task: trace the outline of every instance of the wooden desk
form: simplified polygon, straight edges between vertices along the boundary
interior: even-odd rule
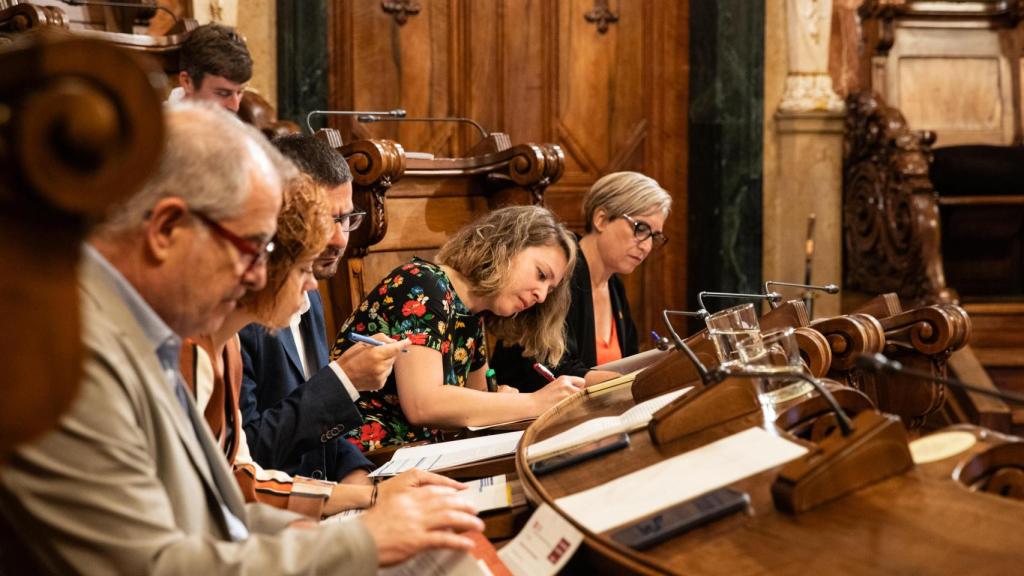
[[[750,494],[753,515],[736,514],[679,536],[642,553],[615,544],[606,533],[592,534],[574,522],[586,537],[573,563],[601,573],[764,574],[1017,574],[1024,554],[1024,531],[1020,531],[1024,502],[971,491],[942,472],[949,462],[919,467],[797,516],[785,515],[773,506],[770,488],[779,468],[766,471],[731,485]],[[543,415],[526,431],[517,456],[517,467],[526,495],[534,505],[544,501],[564,515],[553,500],[595,486],[763,422],[760,413],[660,446],[653,445],[645,429],[631,434],[631,447],[537,479],[526,466],[525,447],[593,417],[620,413],[634,404],[628,387],[596,397],[577,396]]]

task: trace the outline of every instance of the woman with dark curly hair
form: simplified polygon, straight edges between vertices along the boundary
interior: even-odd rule
[[[407,338],[414,344],[396,360],[393,373],[382,391],[363,394],[358,404],[366,422],[361,430],[350,432],[349,441],[365,450],[417,440],[435,438],[438,429],[492,424],[537,416],[584,385],[580,377],[560,377],[533,394],[517,394],[514,388],[500,387],[499,394],[489,394],[486,381],[487,361],[485,326],[497,337],[518,343],[535,357],[556,364],[565,350],[563,321],[570,302],[566,274],[574,265],[577,250],[572,235],[547,209],[534,206],[513,206],[496,210],[460,230],[444,244],[433,263],[416,258],[391,272],[371,292],[340,330],[331,357],[336,357],[353,345],[348,335],[381,332],[393,338]]]

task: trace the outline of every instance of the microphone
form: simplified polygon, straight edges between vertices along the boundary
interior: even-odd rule
[[[694,317],[704,319],[709,315],[707,311],[703,309],[694,312],[663,309],[663,317],[676,349],[681,350],[694,365],[702,381],[706,386],[718,382],[712,379],[711,374],[696,355],[676,332],[669,318],[669,315],[676,315],[688,317]]]
[[[134,3],[100,0],[61,0],[62,3],[73,6],[90,6],[113,7],[119,7],[139,9],[151,9],[160,10],[166,13],[172,18],[174,25],[178,25],[178,17],[169,9],[160,5],[155,1],[151,3],[147,2]]]
[[[386,111],[369,111],[347,110],[314,110],[309,112],[306,117],[306,123],[310,133],[314,133],[311,123],[311,120],[314,115],[330,115],[353,116],[374,116],[381,117],[404,118],[407,112],[403,109],[393,109]]]
[[[726,298],[742,298],[768,300],[770,303],[774,303],[773,307],[782,301],[782,295],[776,292],[771,292],[764,294],[742,293],[713,292],[707,291],[702,291],[698,293],[698,303],[701,309],[706,312],[706,307],[703,302],[703,297]]]
[[[836,284],[818,285],[792,283],[777,281],[766,281],[764,285],[765,295],[777,293],[771,291],[771,286],[784,286],[789,287],[802,288],[808,291],[819,291],[834,295],[839,293],[839,288]],[[769,303],[772,308],[776,308],[781,304],[781,299],[778,301],[769,299]],[[805,305],[809,300],[809,295],[805,299]],[[812,313],[808,307],[808,316]]]
[[[469,118],[463,117],[406,117],[403,110],[402,116],[389,116],[376,113],[364,113],[357,116],[357,120],[362,123],[387,122],[449,122],[466,123],[472,125],[479,131],[481,138],[485,139],[490,135],[479,123]]]
[[[855,430],[849,415],[844,411],[830,391],[818,380],[800,370],[768,371],[749,369],[734,366],[724,367],[719,366],[714,371],[713,376],[718,382],[730,376],[734,376],[775,380],[796,378],[810,383],[816,390],[828,403],[836,415],[838,424],[843,436],[848,436]]]
[[[875,354],[864,354],[857,357],[854,363],[855,367],[864,371],[877,374],[900,374],[935,382],[948,386],[996,398],[1016,404],[1024,404],[1024,395],[1014,392],[993,390],[970,384],[958,379],[933,375],[929,373],[904,367],[900,362],[888,358],[879,352]]]

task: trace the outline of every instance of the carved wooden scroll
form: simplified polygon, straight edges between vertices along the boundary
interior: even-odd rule
[[[845,285],[849,288],[871,293],[896,292],[904,302],[916,305],[955,301],[955,295],[946,285],[941,256],[936,192],[927,176],[934,134],[911,131],[899,110],[886,105],[879,96],[865,93],[849,95],[844,154],[844,211]]]
[[[405,152],[399,143],[387,140],[359,140],[341,147],[340,152],[347,158],[353,177],[353,201],[359,208],[368,211],[364,224],[352,232],[349,239],[349,255],[363,256],[370,246],[379,242],[386,234],[388,226],[385,207],[386,194],[405,172]]]
[[[46,430],[70,403],[78,386],[81,369],[81,353],[77,291],[74,276],[88,222],[102,216],[109,205],[128,196],[140,187],[159,162],[163,139],[162,107],[153,82],[161,77],[147,63],[107,43],[70,36],[26,35],[0,50],[0,173],[0,270],[0,312],[5,328],[0,334],[0,359],[4,368],[4,399],[0,404],[0,463],[14,445]]]
[[[49,26],[68,29],[68,21],[66,13],[59,7],[53,6],[40,6],[24,3],[18,3],[0,11],[0,34],[11,34],[23,32],[45,26]]]

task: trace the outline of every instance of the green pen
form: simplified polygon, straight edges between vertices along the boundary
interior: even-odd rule
[[[496,374],[494,370],[489,368],[485,374],[487,384],[487,388],[489,392],[497,392],[497,387]]]

